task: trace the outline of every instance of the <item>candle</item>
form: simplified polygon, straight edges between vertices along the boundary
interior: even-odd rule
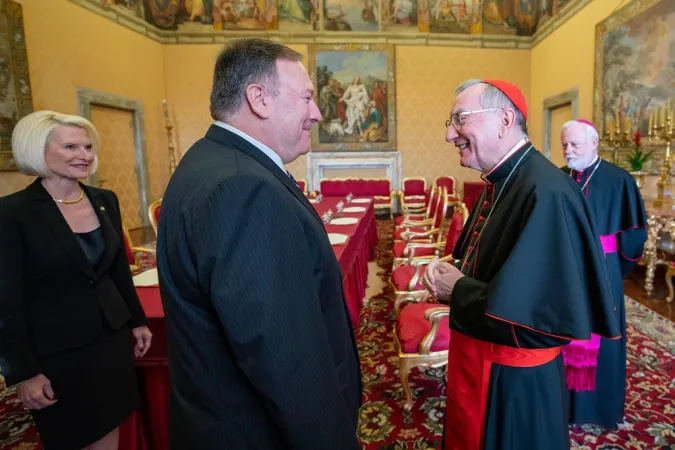
[[[653,124],[653,112],[654,111],[650,112],[649,118],[648,135],[651,135]]]
[[[620,121],[620,117],[619,110],[617,110],[616,113],[616,120],[615,118],[617,125],[621,122],[618,121]]]

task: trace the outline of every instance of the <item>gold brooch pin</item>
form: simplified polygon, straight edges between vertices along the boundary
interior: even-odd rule
[[[105,211],[105,208],[102,206],[100,206],[100,210]]]

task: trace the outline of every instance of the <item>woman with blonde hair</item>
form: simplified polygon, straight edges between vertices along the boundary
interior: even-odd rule
[[[84,118],[40,110],[23,118],[17,123],[12,136],[12,151],[21,173],[39,177],[25,189],[0,199],[0,367],[8,385],[16,385],[19,398],[31,412],[46,450],[113,450],[118,448],[119,426],[140,403],[132,358],[143,356],[150,346],[151,338],[146,317],[136,294],[126,257],[118,198],[112,191],[87,186],[78,182],[96,172],[99,135],[93,124]]]

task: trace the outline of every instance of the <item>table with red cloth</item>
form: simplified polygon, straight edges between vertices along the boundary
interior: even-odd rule
[[[169,379],[164,314],[158,286],[136,287],[141,302],[149,321],[148,326],[153,336],[153,343],[147,354],[136,362],[139,387],[142,401],[141,407],[120,426],[120,449],[129,450],[168,450],[169,404]],[[338,217],[354,217],[359,221],[352,225],[335,225],[329,223],[325,225],[327,232],[347,235],[349,239],[343,244],[332,246],[341,267],[345,300],[353,324],[356,329],[359,325],[359,314],[365,294],[368,271],[368,262],[373,258],[377,242],[377,232],[372,197],[368,203],[347,203],[344,197],[323,197],[320,203],[313,203],[314,208],[321,216],[330,209],[334,219]],[[363,207],[366,211],[337,215],[337,204],[342,201],[345,207]]]
[[[474,182],[465,181],[463,187],[463,201],[469,211],[470,211],[480,196],[481,192],[485,188],[486,184],[482,181]]]

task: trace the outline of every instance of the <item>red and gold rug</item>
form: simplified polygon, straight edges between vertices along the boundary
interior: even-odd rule
[[[392,307],[392,294],[388,282],[390,275],[392,222],[378,221],[380,241],[378,248],[378,274],[384,283],[383,291],[372,297],[362,314],[362,326],[357,333],[363,375],[365,401],[361,411],[359,434],[365,450],[419,450],[440,448],[445,401],[445,368],[434,369],[423,372],[414,369],[409,378],[415,401],[410,413],[403,410],[403,395],[398,373],[398,360],[393,343],[392,333],[395,322]],[[675,325],[669,321],[631,299],[626,297],[628,329],[628,350],[626,420],[617,430],[609,431],[590,426],[571,429],[571,448],[582,450],[629,450],[675,449]],[[5,389],[0,383],[0,449],[15,450],[42,450],[37,433],[28,413],[20,404],[13,389]]]

